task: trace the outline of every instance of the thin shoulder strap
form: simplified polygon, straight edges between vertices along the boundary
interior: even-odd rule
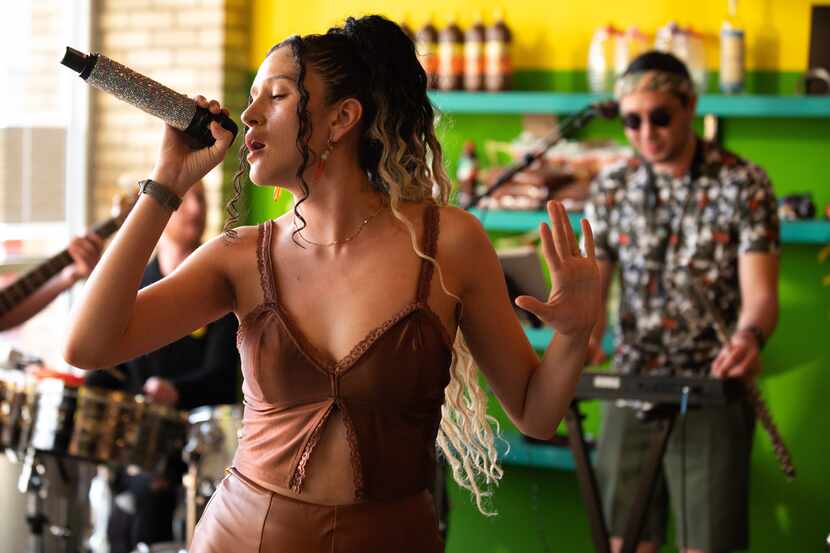
[[[436,258],[437,244],[439,229],[439,207],[435,204],[428,204],[424,210],[423,219],[423,238],[422,251],[428,256],[434,259]],[[434,270],[434,265],[430,260],[422,259],[416,297],[416,301],[425,303],[428,300],[432,278]]]
[[[271,247],[273,227],[273,220],[269,221],[262,223],[258,226],[257,257],[257,261],[263,295],[263,299],[264,303],[276,303],[276,287],[271,259]]]

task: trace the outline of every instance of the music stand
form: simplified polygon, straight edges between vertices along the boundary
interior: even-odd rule
[[[497,250],[497,254],[504,273],[511,301],[521,295],[529,295],[546,302],[549,293],[549,288],[543,275],[537,251],[534,246],[527,245],[513,248]],[[544,324],[533,315],[514,306],[516,311],[520,318],[525,318],[532,327],[539,328]]]

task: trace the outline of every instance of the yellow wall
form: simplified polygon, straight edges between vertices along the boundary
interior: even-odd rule
[[[396,20],[406,17],[412,27],[421,26],[433,13],[435,24],[442,25],[456,12],[462,26],[467,25],[479,10],[488,22],[497,9],[507,8],[507,21],[517,34],[514,61],[517,68],[559,70],[584,68],[590,37],[595,28],[610,22],[619,27],[637,26],[650,34],[671,19],[682,25],[690,24],[707,35],[707,65],[714,68],[718,65],[717,34],[726,10],[727,0],[586,0],[574,2],[565,0],[530,0],[515,2],[500,0],[425,0],[396,2],[391,8],[389,0],[356,0],[347,3],[331,0],[310,0],[295,2],[272,0],[254,0],[254,33],[251,51],[251,67],[256,68],[272,44],[290,35],[323,32],[349,15],[380,13]],[[811,5],[829,3],[806,0],[739,0],[738,5],[739,15],[747,32],[747,68],[752,69],[788,71],[803,71],[807,64]]]

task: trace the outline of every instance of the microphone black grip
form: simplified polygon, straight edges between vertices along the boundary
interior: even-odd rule
[[[212,121],[217,121],[225,129],[229,131],[236,137],[238,131],[238,127],[232,119],[223,113],[215,114],[211,113],[208,109],[197,106],[196,111],[189,125],[184,131],[187,137],[188,144],[194,149],[198,149],[211,146],[216,142],[210,131],[209,124]]]

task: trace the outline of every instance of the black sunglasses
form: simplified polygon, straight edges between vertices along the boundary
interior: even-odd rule
[[[672,115],[664,108],[657,108],[648,114],[649,123],[653,126],[661,128],[667,128],[671,123]],[[636,113],[627,113],[622,115],[622,123],[624,127],[633,130],[639,130],[642,123],[642,118],[640,114]]]

